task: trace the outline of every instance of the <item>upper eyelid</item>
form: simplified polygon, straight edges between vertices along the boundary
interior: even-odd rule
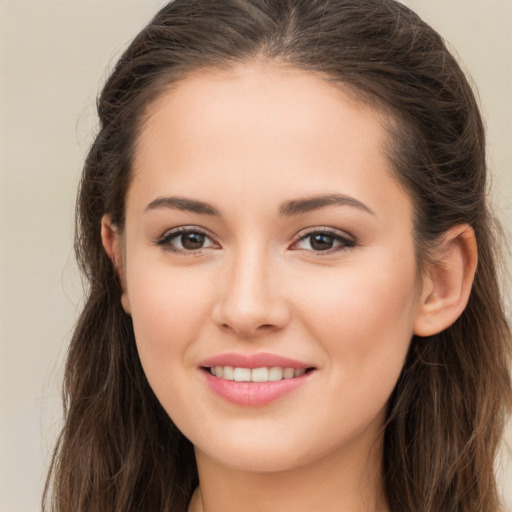
[[[191,232],[197,232],[203,234],[207,236],[213,240],[215,240],[215,236],[211,232],[205,228],[199,226],[193,225],[185,225],[183,226],[179,226],[165,230],[162,235],[158,237],[158,240],[166,238],[172,235],[178,235],[182,233]]]
[[[295,241],[297,241],[308,236],[312,234],[319,233],[326,233],[332,235],[336,235],[340,237],[345,238],[354,242],[356,241],[356,237],[344,230],[339,229],[325,226],[316,226],[314,227],[306,228],[298,232],[296,236]]]

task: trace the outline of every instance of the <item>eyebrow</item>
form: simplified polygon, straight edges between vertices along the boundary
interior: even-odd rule
[[[356,208],[371,214],[375,216],[375,212],[363,203],[353,197],[342,194],[328,194],[301,199],[288,201],[282,204],[279,211],[282,216],[290,216],[297,215],[333,205],[338,206],[348,206]]]
[[[286,217],[298,215],[330,206],[351,206],[371,214],[376,215],[370,208],[360,201],[350,196],[342,194],[329,194],[294,200],[290,200],[282,203],[279,209],[279,214]],[[152,210],[160,208],[168,208],[192,212],[199,214],[221,217],[220,211],[209,203],[183,197],[174,196],[170,197],[159,197],[152,201],[146,208],[146,212]]]
[[[147,206],[146,210],[147,211],[159,208],[168,208],[187,211],[200,214],[216,216],[220,217],[221,215],[218,209],[205,202],[181,197],[161,197],[154,200]]]

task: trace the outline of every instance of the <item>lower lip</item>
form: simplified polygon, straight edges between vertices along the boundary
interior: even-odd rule
[[[292,392],[307,382],[314,371],[308,372],[302,376],[289,379],[284,379],[277,381],[259,382],[240,382],[223,379],[212,375],[208,371],[202,370],[209,388],[220,397],[234,404],[241,406],[251,406],[253,407],[266,405]]]

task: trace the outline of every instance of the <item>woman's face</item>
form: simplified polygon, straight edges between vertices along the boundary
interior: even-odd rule
[[[183,80],[153,105],[138,141],[133,179],[127,195],[125,232],[121,236],[125,308],[132,316],[140,358],[150,384],[168,414],[204,457],[233,468],[262,471],[283,470],[330,457],[365,457],[384,425],[386,404],[402,368],[418,314],[420,290],[412,233],[412,205],[406,192],[396,183],[385,155],[386,135],[381,116],[311,73],[256,61],[230,70],[203,70]]]

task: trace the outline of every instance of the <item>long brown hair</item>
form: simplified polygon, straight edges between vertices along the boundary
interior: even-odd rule
[[[176,0],[166,5],[134,40],[115,67],[98,100],[100,128],[85,163],[77,205],[76,251],[79,264],[89,283],[86,302],[69,348],[64,386],[65,424],[56,447],[42,507],[56,512],[185,511],[198,480],[192,447],[171,421],[150,388],[139,361],[130,317],[124,313],[120,301],[121,289],[116,272],[103,249],[100,236],[100,219],[107,212],[121,229],[124,222],[124,200],[129,183],[134,148],[149,105],[174,83],[197,68],[231,65],[257,56],[314,72],[335,84],[340,84],[388,115],[390,140],[388,155],[397,177],[410,194],[415,206],[414,232],[419,264],[428,260],[429,251],[449,228],[466,222],[474,228],[479,250],[479,264],[468,306],[454,325],[429,339],[413,337],[404,368],[391,398],[385,432],[383,461],[387,496],[393,512],[488,511],[501,510],[492,466],[512,397],[508,368],[512,338],[506,322],[498,283],[496,225],[488,209],[484,128],[474,95],[465,77],[440,36],[409,9],[392,0]]]

